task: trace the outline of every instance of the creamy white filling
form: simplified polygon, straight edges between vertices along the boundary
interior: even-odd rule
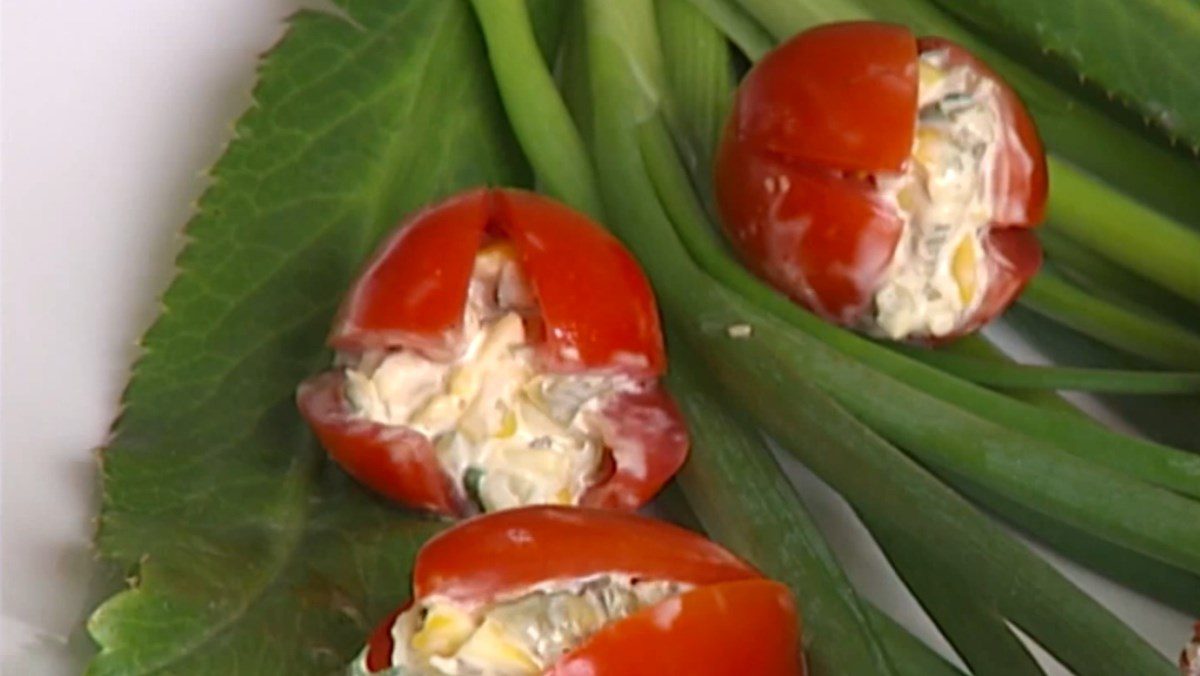
[[[607,625],[690,589],[690,585],[669,581],[639,581],[626,575],[610,574],[580,580],[560,581],[528,589],[480,608],[466,608],[448,599],[433,597],[425,599],[398,617],[392,628],[394,647],[391,663],[401,667],[402,673],[418,676],[467,675],[484,674],[518,676],[537,674]]]
[[[958,328],[980,303],[989,281],[982,243],[994,210],[993,177],[1001,128],[997,85],[966,66],[948,66],[946,51],[936,50],[920,55],[919,108],[912,155],[901,174],[876,176],[880,194],[902,216],[904,228],[883,282],[875,294],[875,315],[865,330],[894,339],[947,335]]]
[[[595,478],[604,450],[595,416],[612,394],[637,389],[639,383],[619,374],[575,375],[540,373],[526,333],[526,319],[536,313],[536,305],[509,248],[489,247],[477,256],[463,322],[465,350],[453,361],[433,361],[410,349],[368,353],[347,369],[347,397],[363,418],[389,425],[406,425],[428,436],[434,442],[440,464],[486,512],[531,504],[576,504]]]

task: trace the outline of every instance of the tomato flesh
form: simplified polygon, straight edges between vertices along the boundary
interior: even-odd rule
[[[328,342],[334,349],[359,352],[369,349],[410,348],[440,357],[451,356],[456,348],[476,252],[479,248],[491,208],[491,197],[486,190],[473,190],[419,212],[402,224],[394,235],[381,246],[343,301]]]
[[[607,368],[632,375],[657,376],[665,372],[666,360],[653,289],[636,261],[617,239],[577,211],[527,191],[497,191],[502,227],[520,253],[522,264],[538,299],[546,331],[545,355],[553,370],[569,372],[585,369]]]
[[[644,580],[684,582],[692,588],[602,627],[545,670],[544,674],[608,676],[673,673],[713,676],[752,674],[767,676],[802,676],[805,672],[800,646],[800,620],[788,587],[767,579],[723,548],[690,531],[639,516],[604,510],[539,506],[488,514],[464,521],[427,542],[418,554],[413,569],[413,597],[418,604],[431,597],[456,604],[468,612],[484,608],[498,598],[512,598],[534,588],[613,574]],[[410,603],[388,616],[369,638],[365,661],[370,672],[393,668],[393,624]]]
[[[983,296],[965,311],[950,334],[909,336],[917,342],[938,342],[971,332],[992,319],[1012,302],[1039,265],[1036,238],[1001,235],[1002,230],[1032,228],[1044,217],[1047,187],[1044,153],[1032,120],[1014,91],[980,61],[955,44],[939,38],[916,38],[904,27],[870,22],[830,24],[799,34],[763,58],[743,80],[720,146],[714,170],[716,200],[726,233],[747,266],[798,303],[838,325],[870,330],[876,295],[887,278],[906,223],[903,213],[879,191],[877,177],[896,175],[911,163],[916,128],[920,54],[944,51],[948,67],[964,67],[995,85],[999,129],[989,195],[993,197],[990,219],[979,236],[984,251],[1008,250],[994,242],[1020,243],[1010,262],[980,261],[993,275]]]
[[[686,456],[688,440],[682,415],[656,381],[667,365],[653,289],[630,253],[610,234],[581,214],[544,197],[520,190],[476,189],[452,197],[409,218],[368,263],[341,306],[329,342],[332,347],[348,354],[397,349],[413,350],[433,360],[452,360],[464,347],[462,322],[477,251],[493,238],[510,240],[538,307],[538,315],[526,319],[526,329],[544,372],[624,375],[639,384],[633,391],[616,394],[594,417],[606,444],[605,457],[612,469],[580,499],[586,505],[632,510],[647,502],[678,469]],[[345,399],[345,377],[327,372],[300,386],[299,407],[330,456],[360,482],[403,504],[454,516],[467,515],[471,507],[439,465],[434,447],[424,435],[408,427],[377,424],[356,416]]]
[[[297,399],[301,411],[320,442],[333,456],[340,466],[361,483],[397,502],[436,512],[451,514],[458,513],[464,508],[437,460],[432,444],[424,435],[405,427],[391,427],[360,418],[350,407],[345,396],[345,375],[341,372],[330,371],[305,381],[299,389]]]
[[[832,172],[788,163],[773,155],[754,153],[743,143],[723,143],[715,170],[716,193],[726,224],[738,224],[726,231],[750,268],[776,285],[795,300],[830,321],[847,324],[868,309],[872,295],[889,264],[903,226],[899,216],[875,195],[871,186],[863,181],[847,179]]]
[[[545,197],[519,190],[479,190],[459,194],[408,219],[369,262],[341,306],[330,340],[331,348],[353,351],[377,348],[409,348],[443,357],[455,351],[475,255],[488,231],[510,239],[519,253],[525,274],[536,294],[545,334],[544,349],[550,371],[606,370],[640,376],[657,376],[665,372],[666,358],[653,290],[635,259],[614,237],[583,215]]]
[[[898,171],[910,154],[917,97],[917,45],[910,32],[902,27],[883,23],[855,22],[823,25],[789,40],[764,57],[742,83],[735,106],[738,120],[736,132],[741,142],[760,152],[769,151],[799,163],[851,171]]]
[[[497,597],[550,580],[573,580],[607,572],[618,572],[646,579],[664,579],[700,585],[759,577],[754,569],[719,546],[688,530],[628,513],[599,509],[538,506],[503,511],[472,518],[428,541],[419,554],[413,567],[413,588],[416,599],[437,596],[469,604],[484,604]]]
[[[654,384],[639,392],[620,394],[612,398],[598,414],[602,437],[612,462],[612,473],[594,485],[582,496],[581,506],[610,509],[633,510],[648,502],[661,487],[662,477],[674,476],[686,459],[689,443],[685,419],[673,400],[660,385]]]
[[[710,676],[802,676],[805,672],[797,647],[799,630],[794,602],[785,586],[771,580],[755,579],[702,587],[644,609],[603,629],[546,671],[550,676],[655,676],[674,673]]]

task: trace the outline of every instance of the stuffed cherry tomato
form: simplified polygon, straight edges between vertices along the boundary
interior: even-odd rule
[[[335,368],[300,385],[299,407],[331,457],[360,482],[401,503],[450,515],[546,503],[634,509],[648,501],[684,462],[689,440],[679,411],[657,382],[666,362],[656,305],[650,285],[630,253],[608,233],[582,215],[545,198],[518,190],[480,190],[461,194],[415,215],[384,243],[345,298],[329,341],[338,352]]]
[[[689,531],[631,514],[581,508],[540,506],[474,517],[430,540],[416,556],[411,603],[391,615],[375,631],[354,667],[355,674],[394,673],[430,676],[453,674],[635,676],[674,673],[696,676],[798,676],[804,673],[798,642],[799,622],[788,588],[766,578],[721,547]]]
[[[938,38],[915,38],[905,27],[862,22],[825,25],[798,35],[766,56],[744,79],[723,137],[715,168],[716,196],[725,230],[740,255],[753,270],[801,304],[830,321],[880,337],[935,343],[976,330],[1008,306],[1041,265],[1041,247],[1030,229],[1043,219],[1047,189],[1044,153],[1033,122],[1015,93],[993,72],[958,45]]]
[[[1196,622],[1194,629],[1194,637],[1190,644],[1185,648],[1180,657],[1180,666],[1182,676],[1200,676],[1200,622]]]

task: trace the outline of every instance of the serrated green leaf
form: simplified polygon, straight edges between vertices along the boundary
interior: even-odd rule
[[[180,273],[164,297],[163,314],[147,334],[111,445],[103,454],[104,495],[98,540],[101,555],[137,572],[132,587],[101,605],[88,625],[101,651],[90,666],[91,674],[325,674],[349,661],[373,623],[407,593],[409,564],[415,548],[442,524],[407,515],[376,500],[324,459],[292,404],[296,383],[329,362],[322,341],[340,295],[372,245],[407,211],[463,187],[483,183],[526,184],[528,174],[500,110],[478,30],[465,0],[345,0],[343,17],[304,12],[293,19],[287,36],[263,62],[253,107],[236,125],[236,137],[212,173],[213,182],[187,232],[190,242],[178,261]]]
[[[1182,138],[1192,149],[1200,149],[1200,73],[1194,65],[1200,61],[1200,4],[1186,0],[940,0],[936,3],[971,22],[996,28],[1038,50],[1060,56],[1079,74],[1139,111],[1147,121],[1159,126],[1171,136]]]

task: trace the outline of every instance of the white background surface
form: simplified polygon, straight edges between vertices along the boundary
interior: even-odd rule
[[[102,445],[135,351],[135,341],[156,313],[156,300],[170,279],[180,231],[205,183],[201,173],[218,158],[232,121],[248,103],[257,54],[270,47],[282,32],[282,20],[301,5],[300,0],[3,0],[0,107],[2,174],[0,268],[2,464],[0,482],[1,666],[7,675],[78,673],[81,642],[77,630],[88,609],[92,566],[88,547],[95,496],[93,449]],[[800,479],[850,574],[878,602],[928,638],[933,633],[838,500],[807,477]],[[1070,573],[1166,653],[1176,654],[1188,631],[1189,620],[1071,568]]]

